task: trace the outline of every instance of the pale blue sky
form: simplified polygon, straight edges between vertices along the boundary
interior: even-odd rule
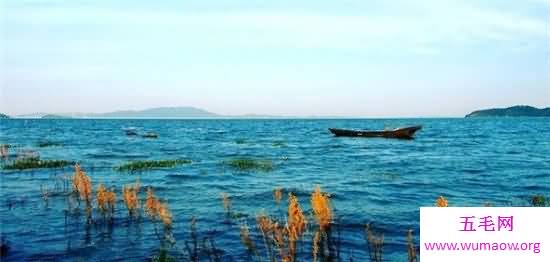
[[[38,112],[103,112],[122,109],[139,109],[162,106],[195,106],[222,114],[323,115],[380,117],[397,116],[461,116],[475,109],[523,104],[550,106],[550,0],[499,1],[413,1],[401,0],[279,1],[251,0],[144,1],[78,0],[54,1],[4,0],[1,7],[2,31],[0,46],[2,51],[1,78],[2,82],[0,111],[10,114]]]

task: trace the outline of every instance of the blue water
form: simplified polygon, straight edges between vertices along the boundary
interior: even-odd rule
[[[278,207],[271,196],[274,186],[296,193],[306,213],[311,213],[308,196],[317,184],[330,193],[335,215],[342,231],[341,257],[347,259],[352,254],[355,261],[368,260],[362,227],[369,221],[385,236],[384,259],[390,261],[404,261],[406,257],[406,231],[413,228],[418,242],[419,224],[419,206],[433,206],[437,196],[444,195],[452,206],[480,206],[487,202],[495,206],[529,206],[529,196],[536,194],[549,195],[550,189],[550,118],[490,118],[485,119],[454,119],[242,120],[233,119],[215,120],[2,120],[0,143],[14,145],[10,150],[12,160],[20,150],[37,150],[42,159],[61,159],[78,161],[91,177],[95,187],[99,183],[117,187],[118,201],[114,225],[110,230],[100,223],[87,227],[83,215],[67,213],[67,198],[63,193],[63,175],[73,173],[73,168],[20,171],[1,171],[0,180],[0,231],[11,247],[5,261],[145,261],[159,250],[159,241],[149,220],[144,215],[141,222],[128,222],[120,191],[123,184],[132,183],[139,177],[143,186],[153,186],[158,196],[168,202],[174,217],[174,236],[177,244],[171,251],[173,255],[185,254],[184,247],[189,238],[189,219],[196,217],[199,235],[211,237],[217,248],[223,250],[223,261],[247,261],[249,257],[240,241],[239,228],[244,222],[255,232],[255,217],[260,211],[281,218],[286,205]],[[330,127],[369,129],[402,126],[421,123],[424,127],[414,140],[406,141],[375,138],[336,138],[326,130]],[[115,172],[112,167],[130,160],[189,158],[193,164],[132,174]],[[271,160],[275,164],[272,172],[234,170],[222,162],[241,156]],[[226,219],[220,198],[221,191],[232,196],[233,210],[240,218]],[[127,137],[122,129],[135,126],[139,131],[155,131],[160,135],[158,139]],[[60,142],[61,146],[39,148],[37,144],[44,141]],[[52,191],[47,202],[41,198],[41,186]],[[307,242],[302,253],[305,262],[311,258]],[[257,233],[253,235],[263,255],[263,245]],[[305,238],[308,243],[312,233],[308,231]]]

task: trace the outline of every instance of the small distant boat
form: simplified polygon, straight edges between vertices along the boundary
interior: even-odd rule
[[[153,132],[148,132],[144,134],[143,137],[146,138],[158,138],[158,134]]]
[[[413,126],[393,129],[393,130],[376,131],[360,130],[351,130],[343,129],[329,128],[329,131],[336,136],[355,137],[378,137],[387,138],[408,139],[412,139],[416,131],[420,130],[423,127],[419,125],[417,126]]]
[[[127,136],[137,136],[138,134],[137,130],[134,128],[128,128],[123,130],[125,131],[125,132]]]

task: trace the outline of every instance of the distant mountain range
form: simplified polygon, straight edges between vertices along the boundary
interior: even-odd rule
[[[153,108],[141,110],[123,110],[104,113],[70,113],[60,114],[38,113],[19,115],[15,116],[15,118],[46,118],[50,119],[61,118],[210,118],[233,117],[253,118],[272,117],[276,116],[258,115],[248,115],[230,116],[213,113],[203,109],[192,107],[159,107],[157,108]],[[11,116],[4,115],[8,118]]]
[[[534,107],[523,105],[517,105],[519,106],[514,106],[506,108],[498,108],[481,110],[475,111],[465,116],[466,118],[475,117],[519,117],[523,116],[534,117],[550,117],[550,107],[546,108],[540,109]]]
[[[125,110],[102,113],[71,113],[61,114],[39,113],[28,114],[24,115],[10,116],[0,113],[0,119],[15,118],[43,118],[48,119],[71,118],[233,118],[277,118],[281,116],[251,114],[239,115],[222,115],[210,112],[206,110],[194,107],[160,107],[141,110]],[[550,117],[550,107],[541,109],[529,106],[522,105],[505,108],[500,108],[480,110],[470,113],[465,117],[514,117],[525,116]]]

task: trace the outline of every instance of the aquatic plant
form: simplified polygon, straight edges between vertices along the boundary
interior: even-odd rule
[[[64,160],[42,160],[38,157],[30,157],[28,158],[21,158],[17,159],[11,163],[9,163],[3,166],[3,169],[8,170],[22,170],[26,169],[47,168],[61,168],[72,164],[72,162]]]
[[[106,213],[108,209],[107,198],[107,191],[103,184],[99,184],[96,191],[96,195],[97,207],[100,211],[100,212],[104,214]]]
[[[114,216],[114,213],[116,201],[116,194],[113,188],[113,190],[109,190],[101,184],[97,187],[96,193],[97,207],[105,220],[108,217],[112,220]]]
[[[268,172],[273,170],[274,169],[273,164],[271,160],[261,160],[249,158],[236,158],[238,159],[233,159],[226,162],[228,165],[236,169],[243,171],[260,170],[258,171]]]
[[[532,206],[535,207],[545,207],[546,205],[546,198],[542,195],[535,195],[533,196],[532,196],[530,201]]]
[[[252,254],[257,257],[259,256],[258,252],[254,243],[250,236],[250,233],[248,227],[245,225],[241,225],[240,229],[240,233],[241,241],[246,248],[249,253]]]
[[[123,188],[123,196],[124,202],[128,210],[129,217],[134,217],[138,215],[137,211],[139,207],[139,201],[138,196],[137,196],[140,190],[140,186],[139,179],[133,184],[125,185]]]
[[[288,219],[288,225],[287,225],[289,244],[289,255],[293,261],[296,254],[296,240],[300,239],[306,228],[307,220],[303,213],[296,196],[292,194],[289,194]]]
[[[220,194],[222,200],[222,204],[224,209],[226,213],[226,217],[229,218],[231,215],[231,200],[228,194],[224,192]]]
[[[279,205],[282,199],[283,194],[282,189],[281,187],[277,187],[275,188],[274,188],[273,192],[273,196],[275,201],[277,205]]]
[[[436,201],[435,206],[438,207],[448,207],[448,203],[447,199],[442,196],[440,196]]]
[[[62,143],[53,141],[42,141],[38,143],[37,146],[43,148],[43,147],[47,147],[62,146]]]
[[[408,230],[407,235],[407,246],[408,262],[416,262],[418,261],[417,254],[417,249],[414,243],[413,234],[413,230]]]
[[[314,245],[312,249],[314,261],[316,260],[319,253],[324,260],[329,259],[329,260],[333,259],[333,252],[332,237],[330,228],[333,218],[332,211],[328,194],[322,193],[320,188],[321,187],[317,186],[311,196],[310,200],[312,209],[313,209],[313,214],[319,226],[319,227],[314,236],[312,245]]]
[[[151,259],[154,262],[176,262],[177,260],[173,257],[169,255],[167,250],[164,248],[160,248],[159,250],[159,254]]]
[[[75,164],[75,173],[73,177],[73,188],[75,191],[79,193],[80,199],[82,199],[88,202],[91,202],[92,194],[92,186],[90,177],[86,175],[86,174],[81,168],[79,164]]]
[[[75,166],[75,173],[73,177],[73,191],[77,193],[80,197],[80,199],[85,201],[86,207],[86,212],[88,224],[92,222],[92,187],[91,178],[83,171],[78,163]]]
[[[182,164],[189,164],[193,162],[188,159],[177,159],[173,160],[142,160],[129,162],[113,168],[117,171],[121,172],[130,171],[130,172],[150,169],[157,168],[170,168],[175,167]]]
[[[315,190],[311,196],[311,205],[316,219],[320,227],[320,230],[323,231],[327,229],[332,221],[332,211],[330,205],[330,200],[327,194],[322,193],[320,188],[318,185]]]
[[[367,242],[367,250],[371,261],[376,262],[381,262],[382,260],[383,248],[384,240],[384,236],[382,233],[378,234],[374,233],[370,224],[366,224],[365,229],[365,238]]]
[[[269,242],[268,236],[272,233],[277,225],[276,224],[271,218],[264,214],[261,214],[256,217],[257,226],[260,230],[261,231],[265,249],[266,249],[267,255],[270,261],[275,261],[272,250],[272,246]]]

